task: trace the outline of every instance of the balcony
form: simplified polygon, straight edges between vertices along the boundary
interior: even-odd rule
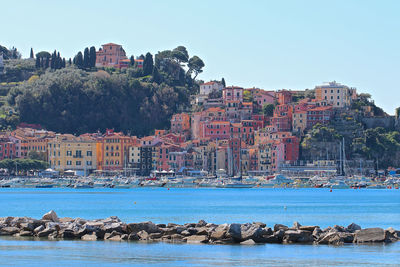
[[[83,158],[83,156],[81,155],[73,155],[73,158]]]

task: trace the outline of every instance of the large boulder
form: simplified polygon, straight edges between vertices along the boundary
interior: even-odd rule
[[[346,231],[352,232],[352,233],[358,230],[361,230],[362,229],[361,226],[358,225],[354,223],[350,223],[352,224],[348,225],[346,229],[348,230]]]
[[[123,227],[124,229],[124,224],[120,222],[112,222],[114,223],[106,224],[103,226],[103,230],[107,233],[112,233],[110,232],[116,231],[121,233],[124,232]]]
[[[189,236],[184,238],[184,241],[185,239],[187,243],[207,243],[208,241],[208,236],[204,235],[192,235],[194,236]]]
[[[155,224],[149,221],[150,222],[132,223],[128,224],[127,227],[129,233],[137,233],[143,230],[144,231],[150,234],[153,233],[160,233],[161,231],[159,227]],[[175,231],[176,233],[176,230]]]
[[[248,239],[248,240],[240,242],[241,245],[255,245],[256,243],[254,240],[250,239]]]
[[[381,242],[385,242],[386,239],[385,232],[382,228],[367,228],[358,231],[355,233],[355,237],[354,242],[357,243],[370,243]]]
[[[55,222],[59,222],[59,219],[56,213],[52,210],[43,215],[42,220],[45,220]]]
[[[211,233],[210,238],[214,240],[220,240],[226,238],[226,235],[229,229],[229,225],[227,224],[222,224],[215,228],[213,232]]]
[[[242,224],[241,227],[241,240],[243,241],[251,239],[257,242],[261,238],[264,233],[262,228],[257,224],[252,224],[248,223],[246,224]]]
[[[286,230],[283,237],[283,242],[288,243],[310,243],[314,240],[311,232],[310,231],[300,230]]]
[[[228,234],[226,234],[227,237],[231,237],[232,238],[237,242],[241,242],[250,239],[252,239],[257,242],[258,240],[262,239],[262,235],[264,234],[263,229],[257,224],[252,224],[248,223],[244,224],[239,224],[236,223],[229,225]]]
[[[12,235],[20,232],[20,229],[16,227],[12,226],[8,226],[10,227],[3,227],[0,231],[0,236],[3,235]]]
[[[90,234],[86,234],[81,237],[82,240],[87,241],[96,241],[98,238],[96,234],[94,233]]]
[[[289,229],[290,228],[285,225],[279,224],[275,224],[274,227],[274,232],[278,231],[279,230],[283,230],[285,231]]]

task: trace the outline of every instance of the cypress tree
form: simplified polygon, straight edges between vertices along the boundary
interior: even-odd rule
[[[35,66],[37,69],[40,68],[40,57],[36,57],[36,62]]]
[[[145,57],[144,59],[143,66],[143,72],[145,76],[152,74],[154,65],[153,58],[152,54],[148,52]]]
[[[221,82],[224,88],[226,87],[225,79],[223,77],[221,81]]]
[[[44,68],[45,66],[45,69],[49,68],[49,57],[46,57],[45,63]]]
[[[89,53],[89,49],[86,47],[84,51],[83,62],[83,67],[85,68],[89,68],[90,66]]]
[[[96,61],[96,50],[94,46],[93,46],[91,47],[90,48],[89,55],[90,67],[93,68],[95,67]]]
[[[30,53],[30,58],[34,59],[32,58],[34,58],[33,48],[31,48]]]
[[[66,61],[64,57],[62,60],[62,68],[65,68],[66,66]]]
[[[51,60],[50,65],[51,69],[56,69],[56,60],[57,62],[56,57],[56,50],[54,50],[53,54],[51,56]]]
[[[133,54],[130,58],[130,65],[133,66],[134,66],[135,61],[134,58]]]
[[[75,64],[79,67],[77,68],[82,68],[83,66],[83,56],[81,52],[78,52],[77,56],[76,57]]]
[[[69,65],[72,65],[72,61],[70,57],[68,61]]]

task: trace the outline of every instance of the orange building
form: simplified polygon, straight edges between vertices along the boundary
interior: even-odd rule
[[[121,170],[128,165],[128,161],[129,147],[135,145],[137,141],[137,137],[125,136],[122,132],[115,133],[111,130],[107,130],[105,135],[98,139],[96,146],[97,164],[97,170]]]
[[[172,116],[171,123],[171,132],[176,133],[182,133],[186,132],[190,130],[190,116],[186,113],[181,113],[179,114],[175,114]]]

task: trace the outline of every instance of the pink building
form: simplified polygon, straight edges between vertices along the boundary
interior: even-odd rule
[[[243,102],[243,93],[244,89],[241,87],[231,86],[223,89],[223,98],[224,102],[229,101],[236,101]]]
[[[95,66],[98,67],[108,67],[121,68],[128,67],[129,65],[129,60],[126,56],[126,54],[124,50],[121,45],[115,44],[113,43],[103,44],[102,47],[96,53],[96,62]]]

